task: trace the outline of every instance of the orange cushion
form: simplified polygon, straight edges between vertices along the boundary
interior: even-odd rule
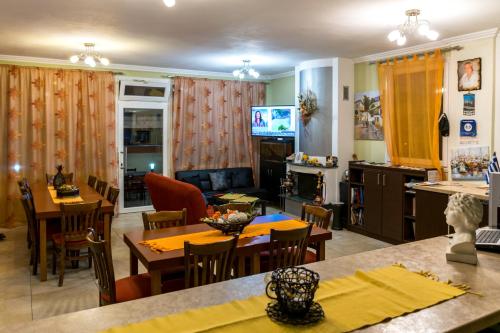
[[[65,242],[65,246],[68,248],[80,248],[88,246],[88,241],[86,240],[78,240],[76,241],[69,241]],[[64,242],[63,234],[59,233],[52,235],[52,240],[56,246],[61,247]]]
[[[115,282],[116,288],[116,299],[117,303],[129,301],[147,297],[151,295],[151,280],[149,274],[145,273],[145,274],[136,275],[121,279],[120,279]],[[101,298],[108,303],[110,302],[109,295],[105,294],[101,294]]]
[[[305,264],[313,263],[317,261],[316,258],[316,253],[312,251],[308,250],[307,250],[305,258]]]

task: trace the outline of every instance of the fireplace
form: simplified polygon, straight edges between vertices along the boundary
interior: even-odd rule
[[[297,181],[296,185],[297,189],[297,193],[299,197],[310,200],[314,200],[316,195],[318,179],[318,176],[314,174],[304,173],[297,172]]]

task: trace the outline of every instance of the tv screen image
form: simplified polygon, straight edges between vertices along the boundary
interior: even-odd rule
[[[252,136],[277,137],[295,137],[295,115],[296,111],[294,106],[269,106],[267,107],[252,107],[251,113],[252,127]]]

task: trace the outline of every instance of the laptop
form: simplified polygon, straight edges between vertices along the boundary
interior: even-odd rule
[[[489,176],[490,189],[489,194],[489,214],[488,218],[490,227],[478,229],[476,232],[476,248],[483,250],[496,251],[500,252],[500,224],[499,220],[500,214],[500,173],[496,172],[491,172]]]
[[[482,250],[487,250],[500,251],[500,229],[478,229],[476,232],[476,248]]]

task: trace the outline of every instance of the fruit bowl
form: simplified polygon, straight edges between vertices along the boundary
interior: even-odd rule
[[[256,214],[250,214],[234,210],[229,210],[225,213],[216,212],[210,217],[202,218],[201,222],[205,223],[216,230],[220,230],[225,235],[237,233],[242,233],[244,228],[252,222],[256,216]]]
[[[78,196],[79,194],[79,188],[74,185],[61,185],[61,186],[57,188],[57,197],[65,197]]]

